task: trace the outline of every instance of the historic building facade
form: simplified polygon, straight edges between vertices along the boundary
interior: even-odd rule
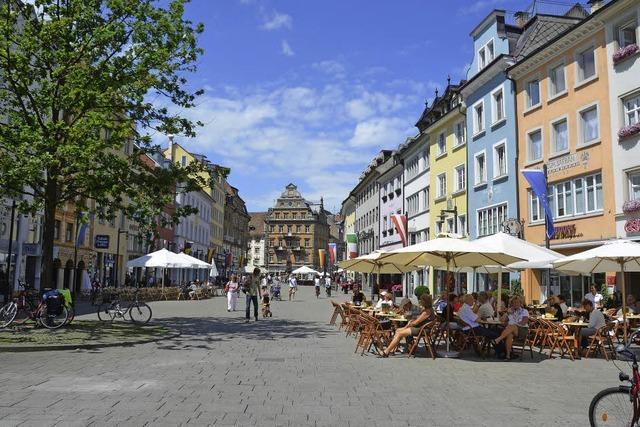
[[[224,186],[226,195],[225,199],[224,218],[224,229],[223,248],[225,255],[224,274],[225,278],[234,273],[243,272],[246,264],[246,256],[249,239],[249,223],[251,218],[248,213],[245,202],[239,195],[239,190],[225,181]]]
[[[404,216],[405,212],[403,192],[403,166],[395,151],[386,161],[377,167],[378,174],[377,183],[379,190],[379,199],[378,203],[379,209],[379,249],[387,251],[397,249],[403,246],[403,242],[392,218],[395,215],[399,215]]]
[[[248,245],[246,271],[251,272],[255,268],[265,269],[266,267],[265,224],[266,212],[250,212],[249,235],[249,241]]]
[[[328,260],[328,254],[325,258],[325,264],[321,266],[319,250],[326,251],[329,240],[329,225],[322,201],[318,204],[314,204],[304,199],[296,185],[290,183],[285,189],[278,199],[273,207],[268,210],[265,221],[266,264],[270,273],[287,273],[297,268],[305,265],[318,270],[324,269]]]

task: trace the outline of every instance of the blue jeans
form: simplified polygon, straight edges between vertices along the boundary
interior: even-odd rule
[[[255,319],[257,320],[258,318],[258,299],[257,295],[246,295],[246,320],[250,319],[250,308],[251,302],[253,302],[254,314]]]

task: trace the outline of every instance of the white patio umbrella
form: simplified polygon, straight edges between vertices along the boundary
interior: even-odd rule
[[[127,262],[127,267],[156,268],[191,268],[191,263],[179,255],[163,248],[159,250],[142,256]]]
[[[343,261],[339,263],[339,267],[345,270],[370,274],[377,274],[376,279],[379,285],[380,279],[380,274],[401,274],[416,270],[418,267],[411,265],[403,265],[390,262],[383,258],[388,252],[376,250],[370,253],[348,260]],[[373,287],[372,289],[372,299],[373,297]]]
[[[523,257],[506,254],[497,249],[485,246],[477,241],[470,241],[448,237],[440,237],[395,250],[383,255],[383,260],[397,264],[407,266],[429,265],[435,267],[446,267],[447,272],[452,267],[480,267],[486,265],[498,265],[503,266],[518,261],[522,261]],[[450,351],[449,344],[449,339],[446,340],[447,347],[446,352],[439,352],[440,357],[457,357],[459,353]],[[449,320],[447,316],[446,323],[447,332],[449,330]]]
[[[303,266],[292,271],[292,274],[314,274],[319,275],[320,273],[313,269],[307,266]]]
[[[619,239],[607,242],[600,246],[583,252],[566,257],[553,263],[555,269],[561,271],[572,271],[585,274],[602,273],[617,271],[621,271],[623,321],[624,327],[624,336],[625,342],[627,335],[626,312],[626,291],[625,272],[636,272],[640,271],[640,244],[626,240]]]
[[[209,269],[211,268],[211,264],[189,255],[181,252],[181,253],[176,254],[179,256],[187,262],[191,264],[191,268],[200,269]]]

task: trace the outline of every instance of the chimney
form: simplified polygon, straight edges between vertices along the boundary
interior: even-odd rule
[[[168,136],[167,134],[169,141],[169,149],[170,159],[172,163],[175,161],[175,153],[174,140],[174,136],[173,134],[169,134]]]
[[[591,11],[591,15],[592,14],[601,8],[602,8],[603,4],[603,1],[601,0],[589,0],[588,3],[590,7]]]
[[[514,19],[515,17],[516,24],[519,28],[523,28],[529,20],[530,16],[528,12],[523,11],[519,11],[514,14]]]

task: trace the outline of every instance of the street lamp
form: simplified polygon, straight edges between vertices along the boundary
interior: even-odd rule
[[[120,236],[121,234],[125,234],[125,240],[128,235],[128,231],[127,230],[123,230],[120,228],[118,228],[117,233],[117,248],[115,263],[115,271],[114,286],[117,288],[119,284],[119,265],[120,245]]]
[[[458,232],[458,213],[457,206],[454,206],[453,209],[441,209],[441,212],[439,216],[440,220],[440,221],[444,226],[444,222],[446,217],[445,213],[453,213],[454,215],[454,233],[457,234]]]

